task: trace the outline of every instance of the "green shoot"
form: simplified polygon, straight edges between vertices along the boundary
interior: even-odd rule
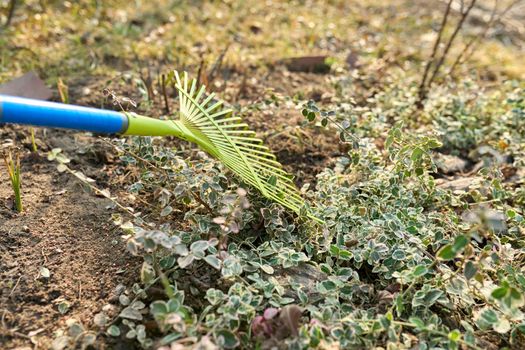
[[[69,98],[68,87],[63,81],[61,78],[58,78],[57,87],[59,94],[61,102],[65,104],[69,104]]]
[[[16,159],[16,164],[13,159],[11,153],[8,154],[4,159],[8,172],[11,182],[12,187],[15,195],[15,207],[18,212],[22,212],[23,208],[22,204],[21,193],[20,162],[19,155]]]
[[[38,149],[36,143],[35,136],[35,132],[34,128],[30,128],[31,140],[32,147],[32,151],[35,153],[37,153]]]

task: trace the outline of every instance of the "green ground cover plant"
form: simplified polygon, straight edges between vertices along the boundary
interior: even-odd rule
[[[315,205],[315,215],[326,220],[324,225],[293,213],[264,199],[248,185],[229,175],[224,166],[201,152],[196,158],[185,158],[153,137],[116,142],[124,166],[139,166],[140,174],[129,186],[129,192],[149,199],[148,216],[137,215],[131,222],[116,214],[115,221],[126,232],[129,252],[143,258],[140,283],[121,294],[122,312],[111,324],[103,324],[108,334],[136,339],[143,347],[187,348],[269,348],[273,346],[298,349],[317,348],[465,348],[480,349],[498,339],[510,347],[522,344],[525,327],[523,311],[525,282],[522,266],[523,205],[525,198],[524,186],[508,180],[501,170],[503,164],[522,169],[525,156],[523,84],[508,82],[499,93],[481,92],[477,85],[468,82],[454,92],[445,87],[429,96],[427,108],[417,118],[424,121],[416,134],[408,126],[414,117],[410,105],[418,96],[414,85],[392,85],[368,101],[365,107],[345,102],[326,112],[312,102],[296,104],[308,121],[304,127],[324,128],[353,136],[339,138],[351,148],[334,166],[318,174],[315,187],[301,189],[304,196]],[[483,166],[477,171],[477,181],[467,189],[451,190],[439,185],[435,157],[438,152],[467,152],[478,147]],[[315,271],[306,282],[293,274],[297,271]],[[404,91],[405,102],[393,103],[399,97],[391,91]]]

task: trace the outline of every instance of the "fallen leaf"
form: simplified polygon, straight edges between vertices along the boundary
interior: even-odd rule
[[[282,308],[280,313],[279,318],[282,322],[288,329],[292,335],[296,336],[298,335],[299,323],[302,313],[302,309],[296,305],[292,304],[286,306]]]
[[[21,97],[43,100],[47,100],[51,98],[53,94],[51,89],[48,88],[45,84],[38,76],[35,72],[28,72],[22,76],[14,79],[4,84],[0,85],[0,94]]]
[[[301,57],[295,57],[283,60],[285,64],[289,71],[300,72],[323,73],[328,73],[330,70],[330,66],[327,62],[328,56],[305,56]]]

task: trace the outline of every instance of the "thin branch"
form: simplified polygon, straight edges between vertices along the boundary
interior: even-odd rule
[[[492,28],[494,24],[500,22],[505,15],[516,5],[522,0],[516,0],[509,4],[501,13],[497,14],[498,0],[494,0],[494,6],[489,20],[486,24],[486,26],[482,34],[471,38],[457,58],[448,72],[447,75],[452,75],[457,67],[470,59],[470,58],[477,49],[481,40],[486,38],[488,31]]]
[[[165,106],[165,110],[166,114],[170,114],[169,102],[167,94],[167,87],[166,76],[165,74],[161,74],[161,89],[164,100]]]
[[[432,52],[430,57],[426,64],[424,72],[423,77],[419,86],[419,99],[420,101],[424,100],[426,94],[425,87],[427,78],[431,67],[434,62],[438,47],[441,41],[442,35],[447,22],[453,0],[449,0],[439,29],[438,35],[434,44]]]
[[[463,62],[462,59],[463,57],[471,47],[485,37],[495,18],[497,11],[498,4],[498,0],[494,0],[494,6],[489,20],[486,24],[485,29],[482,34],[472,37],[470,41],[466,44],[464,48],[460,53],[453,64],[449,70],[448,75],[451,75],[458,65]]]
[[[208,84],[207,77],[205,73],[205,65],[206,67],[205,61],[203,57],[201,57],[197,75],[197,86],[205,85],[207,86]]]
[[[462,27],[465,20],[477,1],[478,0],[472,0],[471,2],[465,11],[461,13],[461,17],[445,48],[438,62],[435,67],[433,72],[427,84],[427,88],[431,86],[440,69],[443,64],[448,53],[457,35]]]
[[[225,56],[230,47],[231,43],[228,43],[227,45],[220,54],[212,67],[212,68],[207,77],[207,79],[210,85],[213,81],[214,80],[217,73],[220,69],[222,65]]]
[[[4,28],[7,28],[10,24],[14,15],[16,4],[17,1],[15,0],[11,0],[10,4],[9,5],[7,17],[6,21],[4,25]]]

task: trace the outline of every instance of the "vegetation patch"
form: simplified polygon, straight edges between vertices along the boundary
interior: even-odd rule
[[[7,14],[0,44],[0,80],[6,80],[34,68],[56,89],[55,100],[178,119],[180,106],[188,117],[196,107],[186,100],[199,90],[179,81],[179,93],[169,84],[175,77],[167,67],[191,71],[198,81],[225,99],[225,118],[240,115],[264,143],[264,161],[257,163],[262,184],[243,165],[233,164],[232,147],[212,148],[202,133],[197,140],[210,155],[189,142],[165,137],[104,137],[9,127],[0,130],[7,155],[0,193],[6,200],[0,211],[0,239],[2,289],[2,341],[12,347],[32,344],[54,349],[119,347],[169,350],[188,349],[519,349],[525,346],[525,279],[523,238],[525,234],[525,86],[520,66],[522,37],[505,24],[506,16],[517,16],[507,5],[493,9],[475,1],[444,1],[440,6],[400,1],[390,4],[333,2],[199,2],[199,6],[163,1],[125,6],[124,2],[67,2],[45,6],[44,2],[28,1],[22,18],[18,6]],[[270,171],[270,148],[284,165]],[[243,141],[245,129],[231,132],[231,139]],[[28,313],[43,320],[16,318]],[[21,160],[9,154],[16,147]],[[433,19],[444,18],[440,28]]]

